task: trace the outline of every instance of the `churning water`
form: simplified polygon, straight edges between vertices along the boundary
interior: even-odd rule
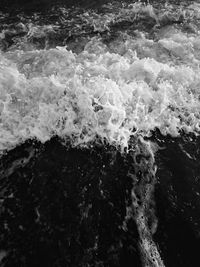
[[[172,265],[173,259],[168,261],[162,240],[156,240],[156,233],[159,222],[155,212],[154,190],[158,180],[156,171],[163,156],[158,154],[170,143],[176,143],[184,156],[197,164],[196,152],[199,148],[196,142],[200,130],[200,4],[196,1],[165,2],[155,1],[144,3],[139,1],[127,2],[110,1],[97,5],[67,5],[63,2],[48,6],[48,10],[25,10],[19,8],[11,13],[8,8],[0,13],[0,150],[3,163],[15,148],[27,142],[46,144],[57,137],[62,147],[67,151],[81,151],[94,150],[96,146],[103,147],[103,151],[113,150],[113,154],[120,153],[123,158],[128,157],[135,170],[127,172],[132,182],[130,196],[131,200],[126,206],[126,211],[121,227],[126,233],[129,220],[134,220],[138,232],[137,245],[143,266],[191,266],[181,261]],[[74,263],[72,259],[61,264],[43,263],[43,266],[125,266],[123,262],[109,263],[104,260],[83,261],[82,257],[78,262]],[[2,165],[2,176],[4,180],[19,168],[23,168],[35,155],[32,150],[24,160]],[[9,257],[18,248],[6,246],[4,239],[2,249],[2,266],[9,266]],[[20,261],[11,266],[34,266],[23,261],[23,265]],[[199,237],[199,217],[194,224]],[[1,194],[3,200],[8,199],[9,194],[5,191]],[[98,252],[98,239],[93,244],[93,250]],[[198,183],[195,183],[195,196],[198,197]],[[187,145],[193,145],[192,149],[183,149]],[[7,223],[2,215],[4,226],[8,228]],[[167,177],[167,170],[163,171]],[[86,172],[91,168],[90,164]]]

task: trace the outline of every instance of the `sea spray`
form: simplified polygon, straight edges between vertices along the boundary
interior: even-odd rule
[[[110,142],[126,147],[131,136],[137,133],[148,136],[154,128],[159,128],[162,133],[177,136],[180,130],[199,133],[199,91],[198,87],[200,83],[199,70],[196,64],[198,60],[193,52],[193,56],[186,66],[178,62],[175,65],[167,61],[163,63],[159,62],[159,58],[138,58],[136,53],[134,57],[125,53],[121,55],[107,51],[98,40],[96,50],[90,52],[89,46],[81,54],[75,54],[63,47],[47,50],[37,50],[25,52],[18,50],[1,54],[1,74],[0,78],[1,102],[1,134],[0,141],[1,151],[9,149],[19,143],[31,138],[36,138],[44,142],[55,135],[65,138],[70,137],[74,145],[85,144],[95,139],[97,134]],[[126,44],[127,53],[131,48],[133,41],[129,40]],[[197,38],[191,38],[190,45],[195,42]],[[101,55],[97,52],[101,48]]]
[[[147,141],[157,128],[163,136],[177,137],[182,133],[198,135],[200,114],[199,91],[200,82],[199,67],[199,46],[200,42],[199,27],[200,8],[198,4],[176,6],[168,4],[161,6],[146,4],[139,2],[129,5],[114,2],[103,7],[103,11],[83,10],[79,8],[73,10],[64,8],[51,10],[56,22],[51,25],[51,17],[36,14],[31,17],[19,14],[20,23],[2,23],[0,38],[1,51],[0,58],[0,151],[2,155],[16,147],[30,141],[39,142],[45,149],[55,136],[64,147],[59,149],[85,149],[89,151],[101,144],[106,151],[106,145],[117,147],[124,157],[131,157],[130,168],[126,173],[132,180],[131,199],[126,208],[126,214],[121,227],[126,231],[131,220],[135,221],[139,236],[138,243],[144,266],[160,267],[164,266],[153,236],[157,228],[157,220],[155,216],[154,187],[156,180],[156,168],[154,143]],[[30,158],[14,161],[6,171],[0,173],[6,178],[19,169],[26,178],[26,171],[21,171],[30,162],[35,166],[30,152]],[[94,247],[84,251],[96,255],[100,243],[98,235],[93,243]],[[81,213],[87,218],[92,203],[85,207],[83,202],[80,206]],[[106,196],[106,191],[100,190],[100,198]],[[2,22],[9,18],[6,14],[0,18]],[[122,246],[121,241],[115,246],[120,250]],[[101,178],[98,185],[103,188]],[[88,192],[87,185],[83,195]],[[98,259],[100,265],[105,263]],[[36,214],[39,221],[39,210]],[[111,252],[117,248],[109,248]],[[106,166],[102,164],[103,171]],[[98,175],[93,178],[98,180]],[[84,176],[82,171],[80,177]]]

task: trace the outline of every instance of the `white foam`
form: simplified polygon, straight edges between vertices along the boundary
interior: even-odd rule
[[[91,141],[95,141],[97,136],[123,148],[127,147],[131,136],[149,136],[156,127],[165,135],[178,136],[182,130],[188,132],[199,134],[200,105],[199,101],[200,85],[199,53],[200,37],[199,32],[186,33],[178,26],[166,26],[157,31],[155,40],[149,38],[147,34],[139,30],[134,32],[134,38],[124,33],[107,46],[98,38],[91,39],[86,45],[84,51],[78,54],[68,51],[66,47],[59,47],[46,50],[38,50],[33,48],[31,40],[35,38],[43,38],[47,34],[55,32],[60,27],[49,25],[43,25],[27,23],[22,30],[28,32],[10,51],[0,53],[0,152],[4,152],[29,139],[35,139],[45,142],[56,135],[65,140],[70,140],[73,146],[86,145]],[[200,16],[199,5],[193,4],[187,9],[174,10],[173,7],[165,5],[160,15],[150,4],[146,6],[140,3],[135,3],[127,7],[115,8],[107,6],[108,13],[103,15],[92,12],[77,15],[76,19],[81,19],[81,25],[77,23],[76,27],[72,29],[72,33],[83,32],[84,26],[91,26],[95,31],[102,32],[109,30],[113,23],[125,20],[136,21],[138,16],[154,18],[157,26],[170,18],[178,20],[181,15],[192,21]],[[156,222],[150,230],[145,217],[145,206],[152,196],[152,192],[148,192],[153,184],[143,179],[143,185],[133,187],[132,194],[132,206],[137,212],[135,217],[140,237],[140,247],[143,254],[144,266],[164,266],[157,249],[152,239],[152,231],[156,231]],[[155,175],[154,168],[154,159],[152,147],[148,147],[149,142],[142,146],[137,138],[138,145],[134,147],[135,158],[137,154],[137,149],[146,149],[151,157],[137,168],[142,171],[147,170],[148,175]],[[69,10],[62,9],[62,20],[70,25],[74,23],[73,19],[68,20]],[[143,189],[138,196],[145,199],[139,200],[134,190],[139,189]],[[4,40],[6,35],[4,30],[0,35],[0,39]],[[133,214],[127,214],[127,220]],[[145,154],[144,150],[139,153]],[[133,180],[137,181],[137,176]]]
[[[185,34],[184,39],[189,43],[193,50],[185,51],[186,55],[181,55],[187,58],[187,64],[181,64],[178,60],[170,62],[170,55],[165,59],[166,63],[159,62],[159,56],[142,58],[137,58],[137,48],[130,49],[134,40],[127,41],[124,55],[108,52],[107,48],[98,40],[92,40],[93,48],[91,52],[89,43],[86,50],[79,54],[74,54],[63,47],[47,50],[36,50],[28,52],[16,51],[1,54],[0,77],[1,103],[0,142],[1,150],[7,149],[29,138],[36,138],[43,142],[50,139],[54,135],[58,135],[63,138],[68,137],[73,139],[74,144],[86,143],[95,139],[96,135],[126,147],[130,136],[139,132],[144,135],[149,135],[157,126],[163,134],[178,135],[180,130],[191,132],[199,132],[199,86],[200,82],[199,69],[196,64],[198,60],[195,56],[195,46],[199,37],[188,38]],[[172,35],[169,39],[161,39],[158,43],[170,51],[174,51],[174,40],[178,40],[177,36]],[[142,38],[143,49],[149,46],[149,40]],[[152,43],[151,50],[156,49],[156,44]],[[127,54],[131,49],[132,53]]]
[[[124,34],[108,46],[103,43],[100,38],[92,38],[86,45],[84,51],[78,54],[68,51],[66,47],[59,47],[46,50],[19,50],[13,49],[5,53],[1,52],[0,59],[0,150],[4,151],[30,138],[36,138],[42,142],[49,140],[52,136],[57,135],[64,139],[69,137],[74,145],[86,144],[90,141],[94,141],[97,135],[111,143],[127,147],[131,135],[140,134],[147,137],[155,128],[159,128],[162,134],[179,135],[180,131],[199,133],[199,88],[200,84],[199,65],[199,49],[200,37],[199,33],[185,33],[180,27],[168,26],[157,31],[157,40],[149,39],[146,34],[138,30],[133,37]],[[125,13],[130,20],[134,20],[137,16],[154,18],[159,25],[162,20],[150,4],[146,6],[141,3],[136,3],[125,7],[114,8],[112,13],[108,5],[106,14],[86,13],[77,16],[89,24],[93,19],[94,27],[99,27],[98,31],[108,29],[112,23],[124,19]],[[186,11],[182,9],[174,11],[172,7],[166,5],[161,13],[173,16],[198,17],[199,6],[194,4],[188,7]],[[24,42],[31,38],[45,36],[48,32],[56,31],[58,26],[46,25],[47,26],[31,25],[25,27],[29,29]],[[63,9],[63,17],[68,15],[67,11]],[[98,23],[102,19],[102,24]]]

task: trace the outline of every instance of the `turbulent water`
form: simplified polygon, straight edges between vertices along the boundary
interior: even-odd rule
[[[190,153],[184,149],[185,144],[194,144],[198,137],[200,130],[200,5],[197,1],[166,2],[154,1],[149,3],[112,1],[96,6],[86,7],[79,5],[69,7],[63,3],[50,6],[48,10],[34,11],[24,11],[23,8],[10,12],[8,8],[0,13],[0,149],[2,158],[6,158],[12,150],[29,141],[45,144],[57,136],[64,149],[92,150],[95,146],[110,146],[124,157],[131,157],[135,172],[128,174],[132,181],[131,202],[126,207],[126,214],[123,221],[123,228],[125,232],[128,222],[133,217],[137,227],[139,253],[144,266],[175,266],[162,259],[165,254],[156,244],[160,243],[154,239],[159,222],[155,214],[154,192],[157,179],[156,172],[165,146],[174,142],[181,148],[181,153],[195,162],[195,144]],[[92,263],[70,264],[66,266],[120,266],[103,262],[99,265]],[[28,159],[11,164],[11,173],[18,168],[16,164],[25,166],[34,154],[30,154]],[[7,251],[2,247],[2,259],[6,260]],[[200,232],[197,221],[196,232]],[[142,173],[140,180],[137,173]],[[51,266],[64,266],[62,265],[47,265]],[[10,175],[8,170],[5,175]]]

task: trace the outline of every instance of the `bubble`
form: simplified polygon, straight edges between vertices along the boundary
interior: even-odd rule
[[[55,25],[38,23],[40,15],[35,16],[32,23],[21,15],[23,19],[12,31],[23,31],[23,37],[19,40],[22,46],[16,46],[6,52],[1,52],[0,79],[0,151],[8,150],[20,143],[30,138],[44,142],[57,134],[62,140],[71,139],[73,145],[85,145],[99,138],[124,149],[128,147],[131,136],[150,136],[157,127],[163,135],[179,136],[180,131],[199,133],[199,87],[200,83],[199,66],[199,31],[186,33],[180,24],[168,26],[160,25],[164,15],[177,22],[181,16],[184,22],[195,23],[199,13],[199,5],[194,4],[185,7],[181,6],[176,10],[168,4],[160,8],[160,12],[158,15],[158,7],[137,2],[133,4],[115,4],[103,6],[105,12],[75,10],[72,18],[68,9],[63,8],[57,11],[61,16]],[[77,53],[68,50],[68,46],[59,46],[48,49],[25,48],[22,44],[31,44],[34,38],[39,39],[59,32],[61,25],[72,26],[77,21],[76,27],[72,31],[81,33],[83,28],[77,28],[83,23],[98,32],[111,31],[115,24],[125,20],[139,21],[149,17],[153,18],[157,24],[154,31],[155,38],[149,35],[138,25],[138,29],[131,35],[124,33],[106,43],[100,35],[88,37],[84,48]],[[1,38],[5,39],[9,29],[5,29],[1,34]]]

